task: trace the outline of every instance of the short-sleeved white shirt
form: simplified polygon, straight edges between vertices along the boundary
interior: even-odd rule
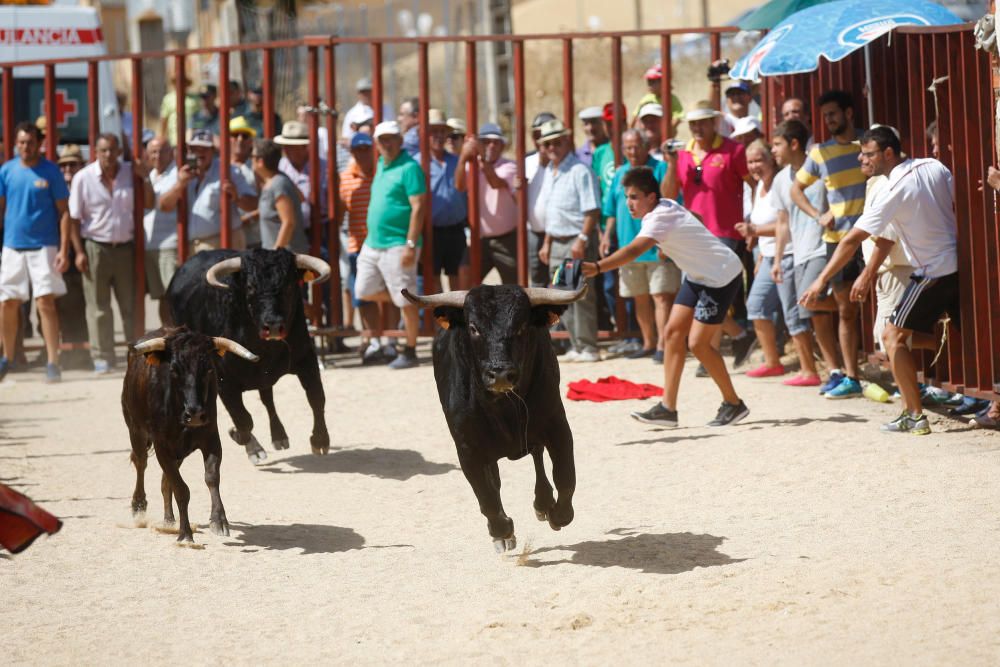
[[[121,162],[110,192],[101,179],[101,168],[96,160],[80,170],[74,177],[71,185],[68,206],[71,217],[81,222],[81,237],[104,243],[123,243],[134,240],[134,188],[132,164]]]
[[[177,247],[177,215],[175,210],[169,213],[160,210],[158,205],[147,211],[144,217],[145,245],[146,250],[173,249]],[[172,162],[163,173],[154,169],[150,174],[150,178],[158,203],[160,197],[176,186],[178,174],[176,163]]]
[[[788,216],[790,240],[789,244],[792,248],[795,265],[800,265],[812,259],[826,256],[826,244],[823,238],[823,228],[816,219],[810,217],[791,200],[791,190],[795,176],[790,166],[787,166],[776,175],[772,184],[769,195],[773,207],[778,210],[784,210]],[[826,187],[822,181],[818,181],[805,188],[804,194],[813,207],[820,211],[827,210]]]
[[[907,159],[891,170],[888,183],[854,225],[873,236],[882,236],[887,225],[892,226],[915,273],[930,278],[939,278],[957,272],[957,226],[953,206],[953,185],[951,172],[938,160],[928,159]]]
[[[222,198],[220,176],[220,162],[217,156],[208,171],[200,180],[192,180],[188,184],[189,220],[188,235],[190,240],[205,238],[220,234]],[[229,176],[237,192],[237,196],[256,195],[256,191],[245,179],[238,168],[229,165]],[[235,201],[230,201],[230,228],[239,228],[242,224],[240,213]]]
[[[756,191],[750,215],[750,222],[756,226],[760,226],[777,223],[777,211],[770,198],[770,191],[766,194],[761,194],[765,183],[761,180],[756,187]],[[762,257],[773,258],[776,252],[776,241],[774,236],[760,236],[758,240],[758,246]],[[792,254],[794,244],[788,243],[784,251],[785,256]]]
[[[558,166],[551,164],[545,168],[545,178],[538,196],[544,204],[544,218],[545,230],[550,236],[565,237],[580,234],[583,229],[583,213],[600,209],[600,194],[598,181],[593,171],[579,160],[574,153],[569,153]]]
[[[866,263],[870,262],[876,248],[875,239],[881,238],[894,242],[892,248],[883,263],[878,269],[878,273],[882,273],[896,267],[911,267],[897,235],[891,225],[885,227],[878,237],[873,236],[865,240],[862,244],[862,253]],[[888,184],[888,176],[874,176],[868,180],[866,193],[865,208],[869,208],[879,194]]]
[[[682,206],[671,200],[661,199],[658,205],[642,219],[641,228],[637,236],[654,239],[664,254],[675,262],[690,281],[712,288],[721,288],[733,281],[742,271],[742,265],[738,256],[710,232],[698,219]]]

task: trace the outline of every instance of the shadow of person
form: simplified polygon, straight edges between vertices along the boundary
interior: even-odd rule
[[[621,539],[594,540],[571,545],[542,548],[533,551],[523,565],[529,567],[541,567],[564,564],[573,564],[600,567],[622,567],[655,574],[678,574],[702,567],[722,566],[741,562],[746,559],[734,559],[717,550],[726,538],[705,534],[683,533],[669,533],[657,534],[637,533],[628,529],[609,531],[609,535],[626,535]],[[570,557],[557,560],[538,560],[535,556],[549,552],[567,552],[573,552]]]
[[[420,452],[414,450],[381,448],[376,447],[368,449],[348,449],[332,451],[326,456],[319,457],[311,454],[278,459],[272,464],[262,465],[259,469],[274,473],[329,473],[334,472],[369,475],[377,478],[404,481],[419,475],[441,475],[459,469],[454,464],[428,462]],[[281,464],[291,467],[291,470],[284,469]]]
[[[325,553],[334,553],[365,548],[365,540],[361,535],[349,528],[335,526],[311,524],[267,525],[255,525],[236,523],[231,523],[230,527],[239,532],[234,541],[223,543],[228,546],[256,547],[260,549],[275,550],[302,549],[302,555]]]

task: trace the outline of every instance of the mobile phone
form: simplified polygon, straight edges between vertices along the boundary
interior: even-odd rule
[[[197,157],[194,153],[188,152],[185,157],[185,164],[190,170],[195,171],[197,170]]]

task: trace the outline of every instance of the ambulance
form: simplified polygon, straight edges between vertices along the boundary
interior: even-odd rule
[[[0,5],[0,64],[50,59],[74,58],[80,61],[56,66],[55,112],[60,144],[75,143],[85,147],[89,145],[88,69],[84,58],[107,54],[98,13],[94,8],[60,4],[56,5]],[[44,67],[40,66],[14,67],[13,104],[15,123],[27,120],[33,121],[44,114]],[[122,134],[122,123],[109,61],[98,64],[100,125],[101,131]]]

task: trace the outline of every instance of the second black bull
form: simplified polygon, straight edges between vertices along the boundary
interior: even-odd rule
[[[403,294],[412,302],[433,309],[441,328],[433,342],[434,373],[441,404],[457,450],[460,465],[475,494],[498,553],[517,548],[513,522],[505,513],[501,499],[498,460],[504,457],[514,460],[531,453],[535,469],[534,509],[538,520],[547,521],[555,531],[570,523],[574,516],[572,501],[576,483],[573,440],[561,399],[559,366],[550,340],[549,329],[570,304],[585,296],[586,284],[578,291],[533,288],[525,290],[515,286],[489,286],[429,296],[415,296],[404,290]],[[552,475],[558,495],[557,500],[544,470],[543,451],[548,451],[552,464]]]
[[[243,402],[243,391],[257,390],[269,416],[271,439],[274,449],[288,449],[288,436],[275,410],[272,386],[285,374],[296,374],[305,392],[315,420],[310,441],[313,454],[328,454],[330,440],[324,416],[325,396],[315,350],[307,328],[303,305],[300,280],[321,282],[329,278],[330,266],[321,259],[284,250],[255,249],[247,251],[216,250],[197,253],[182,266],[173,277],[166,294],[173,323],[210,336],[221,336],[237,342],[259,357],[259,363],[253,364],[234,355],[227,355],[222,361],[219,394],[235,425],[229,437],[246,448],[247,457],[256,465],[266,458],[266,453],[252,433],[253,421]]]

